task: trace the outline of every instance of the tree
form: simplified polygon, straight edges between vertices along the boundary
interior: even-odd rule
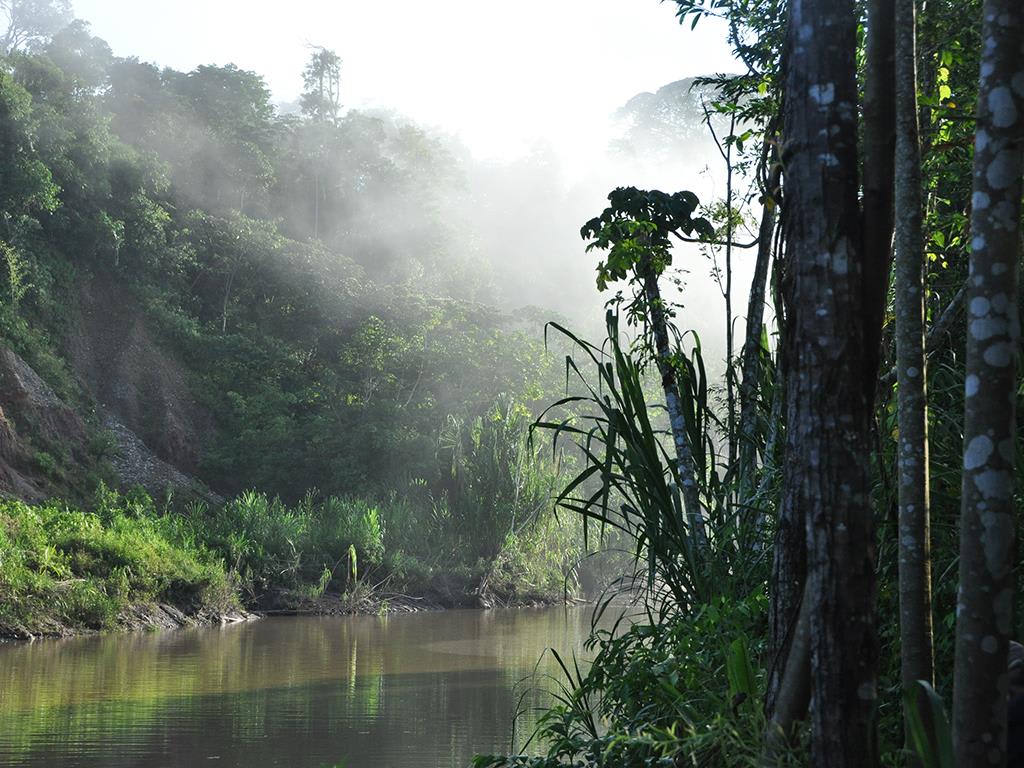
[[[98,228],[102,235],[103,239],[107,240],[113,254],[113,263],[115,267],[119,267],[121,248],[124,242],[125,230],[125,223],[121,220],[112,218],[106,211],[102,211],[99,215],[98,220]]]
[[[113,60],[113,54],[106,42],[90,33],[89,26],[85,21],[76,19],[54,33],[45,48],[45,55],[63,71],[66,77],[75,88],[92,91],[102,87],[107,81],[108,73]]]
[[[1024,10],[1016,0],[986,0],[983,6],[982,49],[974,159],[966,366],[960,535],[960,588],[958,601],[953,713],[954,746],[957,766],[965,768],[1006,764],[1007,659],[1013,600],[1014,500],[1016,365],[1020,337],[1017,314],[1024,123]]]
[[[319,239],[321,235],[321,203],[324,193],[321,175],[321,167],[326,160],[327,145],[330,141],[330,128],[336,125],[340,109],[340,73],[341,59],[334,51],[323,47],[316,47],[303,73],[304,91],[300,98],[302,112],[313,121],[311,134],[315,148],[313,183],[313,239]]]
[[[324,47],[316,47],[303,73],[303,81],[305,89],[300,98],[300,102],[303,113],[318,122],[336,123],[340,112],[340,74],[341,60],[337,53]]]
[[[0,10],[7,18],[7,29],[0,41],[0,47],[8,54],[35,42],[49,38],[70,22],[72,17],[70,0],[0,0]]]
[[[247,201],[266,192],[274,181],[274,170],[269,158],[272,148],[275,111],[263,77],[230,64],[223,67],[201,66],[186,76],[171,78],[172,87],[191,109],[196,118],[188,119],[184,129],[199,132],[192,140],[193,166],[198,188],[203,190],[203,203],[223,209],[232,208],[244,214]]]
[[[869,273],[865,266],[880,256],[867,251],[887,239],[863,227],[858,198],[856,43],[857,19],[853,1],[795,0],[789,4],[783,122],[785,297],[784,349],[786,372],[786,458],[773,586],[773,637],[806,638],[810,656],[812,764],[866,768],[877,763],[874,715],[877,684],[877,641],[875,633],[873,523],[870,501],[870,428],[877,355],[869,347],[879,333],[872,325],[884,272]],[[866,162],[892,163],[886,156],[871,156],[884,146],[885,127],[865,127]],[[783,653],[776,649],[776,663],[805,665],[808,661],[792,653],[804,643],[794,643]],[[865,188],[865,213],[885,215],[884,202],[872,201]],[[780,695],[789,711],[792,691]],[[869,79],[885,75],[869,65]],[[884,196],[884,180],[873,187]],[[885,119],[881,109],[873,119]]]
[[[876,373],[880,363],[882,330],[893,258],[892,243],[894,223],[894,192],[895,108],[894,31],[895,25],[893,0],[870,0],[867,4],[867,31],[865,45],[865,56],[863,142],[863,210],[862,215],[864,274],[871,278],[864,281],[864,309],[868,314],[864,327],[864,383],[869,403],[873,406],[877,383]]]
[[[38,125],[32,110],[32,97],[7,72],[0,72],[0,209],[6,218],[55,210],[58,204],[58,189],[54,182],[51,172],[36,151]]]
[[[899,520],[898,524],[901,680],[905,691],[916,690],[916,680],[934,684],[932,626],[930,518],[924,305],[925,261],[922,217],[923,211],[916,53],[916,0],[896,0],[896,101],[895,196],[896,217],[895,236],[895,297],[898,399],[898,430],[897,467]]]
[[[262,76],[230,64],[222,67],[202,65],[186,75],[176,77],[172,81],[175,91],[191,106],[197,117],[214,130],[237,141],[266,145],[270,138],[275,110],[271,100],[271,94]]]
[[[749,503],[757,469],[758,388],[762,364],[765,304],[769,272],[774,253],[778,206],[780,195],[781,165],[777,156],[778,134],[777,120],[767,127],[762,149],[758,180],[761,193],[762,210],[758,233],[755,266],[748,297],[745,338],[742,348],[741,381],[739,386],[740,404],[739,431],[739,467],[740,499],[742,503]]]
[[[696,468],[680,395],[675,354],[671,344],[669,320],[671,313],[661,294],[658,279],[672,262],[671,237],[695,233],[707,239],[714,238],[714,230],[706,219],[692,217],[699,204],[696,196],[686,191],[670,195],[659,191],[643,191],[632,187],[616,189],[609,196],[610,205],[600,216],[588,222],[580,232],[585,239],[592,239],[587,251],[597,248],[608,250],[608,258],[598,266],[598,289],[605,290],[611,282],[629,278],[637,295],[626,308],[631,321],[641,321],[648,329],[666,403],[676,455],[676,464],[687,520],[696,550],[706,554],[709,543],[696,477]]]

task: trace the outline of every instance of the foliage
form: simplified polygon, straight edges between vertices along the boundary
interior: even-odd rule
[[[277,112],[262,77],[234,66],[201,66],[187,74],[117,57],[80,21],[4,58],[0,73],[0,245],[1,321],[4,338],[63,395],[71,388],[62,358],[75,310],[91,292],[117,296],[160,341],[161,353],[184,364],[195,400],[214,421],[195,453],[202,456],[201,480],[228,496],[254,487],[294,504],[313,486],[330,495],[382,495],[423,479],[438,497],[446,457],[435,449],[446,424],[472,422],[506,392],[531,413],[557,383],[557,372],[537,338],[540,321],[446,298],[455,294],[478,298],[491,279],[477,264],[471,270],[448,245],[438,212],[458,187],[459,166],[443,142],[400,118],[338,110],[301,117]],[[338,57],[318,48],[307,72],[311,87],[335,100]],[[466,500],[453,502],[456,515],[466,515]],[[320,230],[310,232],[314,209],[319,210]],[[320,190],[311,196],[314,173]]]
[[[672,236],[696,234],[702,237],[713,237],[714,232],[709,222],[702,218],[693,216],[699,206],[699,199],[691,192],[664,193],[656,190],[648,191],[628,187],[615,189],[608,197],[610,204],[601,215],[587,222],[580,231],[584,239],[592,240],[587,250],[600,249],[609,251],[606,260],[598,265],[598,289],[602,291],[607,289],[609,283],[629,277],[643,268],[644,259],[649,259],[654,275],[659,277],[672,263]]]
[[[951,727],[942,699],[930,684],[924,681],[918,681],[919,689],[904,692],[904,706],[908,713],[909,741],[917,758],[924,768],[954,768],[954,763]]]
[[[5,53],[26,45],[46,38],[58,32],[71,19],[71,6],[69,0],[0,0],[0,11],[6,16],[7,26],[6,32],[0,42],[0,46]]]
[[[440,436],[438,448],[441,458],[440,488],[450,527],[448,540],[454,556],[491,559],[500,552],[507,539],[521,535],[550,508],[558,473],[558,466],[547,460],[545,449],[529,440],[529,428],[532,418],[528,410],[509,396],[501,396],[488,410],[469,423],[452,416]]]
[[[331,497],[318,501],[313,494],[308,494],[291,508],[277,498],[269,498],[264,494],[248,491],[213,511],[201,506],[191,508],[189,518],[196,531],[211,548],[222,554],[231,571],[237,574],[252,596],[263,595],[275,589],[294,588],[306,583],[320,583],[325,572],[331,575],[324,584],[323,590],[335,582],[343,589],[357,579],[348,563],[358,558],[365,578],[384,560],[384,524],[378,508],[362,500]],[[351,551],[356,552],[356,558],[349,557]]]
[[[661,436],[643,394],[642,360],[651,353],[642,343],[625,354],[614,330],[607,345],[596,347],[557,327],[574,342],[595,374],[585,375],[572,359],[568,371],[588,386],[584,395],[566,398],[538,423],[559,438],[569,436],[583,447],[585,465],[559,497],[560,504],[605,527],[613,526],[628,532],[656,598],[647,604],[655,619],[625,632],[674,633],[721,601],[730,606],[764,589],[780,469],[775,455],[786,423],[773,376],[782,372],[768,338],[762,334],[755,450],[764,462],[739,499],[733,467],[720,467],[714,447],[734,438],[711,406],[702,406],[703,424],[690,416],[687,425],[691,446],[707,446],[701,492],[710,518],[726,525],[714,533],[722,569],[704,581],[687,552],[682,517]],[[979,3],[930,3],[920,24],[928,246],[930,265],[927,294],[933,538],[936,687],[923,698],[935,723],[943,723],[941,695],[949,693],[953,663],[952,631],[956,614],[957,517],[962,461],[963,356],[962,288],[967,278],[973,122],[980,44],[978,36]],[[676,741],[650,736],[660,716],[675,735],[691,727],[724,737],[706,724],[719,722],[729,707],[707,699],[683,713],[668,706],[688,701],[686,695],[661,700],[674,684],[640,687],[638,673],[656,663],[634,642],[604,671],[600,662],[614,642],[602,637],[596,641],[599,661],[588,674],[565,665],[567,683],[539,735],[547,757],[481,758],[480,765],[589,765],[724,764],[722,757],[685,752]],[[680,19],[695,25],[704,17],[725,19],[733,45],[749,72],[703,79],[696,86],[716,88],[715,112],[736,115],[744,133],[726,138],[738,150],[734,166],[739,172],[764,175],[769,165],[781,83],[777,64],[784,21],[781,4],[755,4],[726,0],[678,3]],[[896,538],[894,468],[898,462],[893,377],[884,375],[877,398],[878,449],[873,474],[873,500],[879,516],[879,612],[883,659],[878,712],[883,765],[905,764],[903,698],[899,683]],[[669,227],[659,226],[652,217],[606,217],[589,222],[582,233],[615,256],[599,266],[599,288],[614,279],[629,278],[641,255],[653,246],[655,274],[671,263]],[[948,763],[948,728],[938,727],[939,746],[926,746],[920,719],[912,719],[909,744],[928,765]],[[728,752],[742,764],[757,764],[763,724],[749,731],[742,745]],[[756,680],[763,676],[762,626],[729,646],[754,638],[753,650],[745,655]],[[676,351],[673,364],[693,383],[703,376],[696,359]],[[602,696],[643,703],[649,710],[606,709]],[[765,139],[757,165],[741,145],[755,134]],[[682,655],[663,672],[678,677],[689,674],[691,657]],[[744,586],[723,596],[701,587],[705,583],[730,590],[737,582]],[[579,413],[556,418],[557,409],[569,405]],[[714,676],[706,672],[700,684],[712,691]],[[886,334],[885,356],[892,358],[892,335]]]
[[[681,371],[681,390],[687,434],[693,447],[701,494],[710,509],[708,517],[717,555],[704,563],[696,556],[680,496],[676,465],[666,450],[667,430],[652,419],[642,366],[622,346],[616,313],[608,312],[608,340],[605,348],[596,347],[557,325],[553,327],[575,343],[591,373],[587,373],[573,357],[567,357],[567,368],[587,392],[560,399],[542,415],[535,426],[553,432],[556,443],[563,435],[574,440],[585,458],[585,466],[558,495],[556,503],[603,530],[618,529],[632,541],[636,558],[646,563],[647,585],[662,600],[669,600],[680,609],[701,604],[721,594],[746,595],[766,577],[765,532],[750,515],[729,514],[716,457],[713,435],[717,425],[710,408],[699,346],[689,355],[677,350],[676,359]],[[580,413],[556,420],[553,416],[568,405]]]
[[[534,740],[544,748],[541,756],[480,756],[473,764],[479,767],[524,766],[539,768],[569,765],[598,766],[669,766],[692,763],[707,766],[751,767],[761,765],[761,736],[765,725],[760,700],[765,678],[755,662],[763,653],[767,605],[764,594],[741,600],[719,598],[692,612],[677,615],[670,621],[651,613],[626,617],[615,629],[598,631],[590,642],[597,655],[585,673],[577,663],[558,658],[564,677],[559,683],[553,707],[543,715]],[[799,765],[798,755],[783,755],[778,765]]]

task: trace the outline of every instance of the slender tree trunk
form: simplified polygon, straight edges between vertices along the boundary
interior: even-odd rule
[[[1015,537],[1013,491],[1014,483],[1016,364],[1020,336],[1017,317],[1022,155],[1024,135],[1024,10],[1019,0],[985,0],[983,5],[982,54],[974,162],[966,356],[964,451],[960,529],[960,579],[957,616],[953,715],[954,745],[957,768],[1006,765],[1007,659],[1013,597],[1012,569]]]
[[[671,426],[685,511],[697,553],[706,553],[709,545],[704,516],[700,502],[693,455],[687,436],[684,416],[682,410],[675,367],[672,363],[672,353],[664,304],[656,278],[648,262],[644,262],[641,267],[648,313],[655,342],[655,354]]]
[[[876,285],[867,291],[858,194],[856,46],[856,15],[853,0],[790,0],[787,33],[787,71],[785,81],[784,135],[787,325],[787,459],[780,516],[790,527],[805,525],[807,570],[803,599],[808,601],[811,693],[811,764],[836,768],[872,768],[877,762],[875,723],[878,654],[874,614],[874,538],[869,476],[871,395],[878,372],[867,385],[869,338],[878,336],[864,302],[878,291]],[[795,627],[799,599],[776,608],[775,620]],[[787,563],[781,576],[794,572]]]
[[[313,235],[315,240],[319,239],[320,234],[319,233],[320,229],[319,225],[320,213],[320,181],[319,170],[317,170],[314,175],[314,230]]]
[[[732,153],[733,145],[731,139],[735,134],[736,116],[733,112],[730,124],[730,139],[725,146],[726,177],[726,231],[725,254],[726,266],[725,289],[726,331],[726,375],[727,397],[728,463],[730,470],[736,466],[737,455],[735,359],[732,295],[733,271],[732,267],[733,239],[733,182],[734,170],[732,164]]]
[[[240,266],[240,260],[237,259],[226,277],[222,303],[222,333],[226,333],[228,318],[228,313],[230,297],[234,279]]]
[[[802,600],[790,645],[788,658],[780,681],[774,709],[765,734],[764,755],[764,765],[774,766],[791,742],[794,724],[805,716],[810,690],[810,600]]]
[[[769,621],[769,663],[765,702],[766,715],[773,720],[776,715],[776,702],[791,655],[790,650],[804,591],[807,568],[807,549],[805,513],[793,495],[783,493],[776,516],[776,528],[770,584]],[[781,422],[788,417],[789,387],[793,354],[790,340],[794,330],[792,322],[790,257],[786,251],[789,226],[788,203],[784,203],[781,213],[781,241],[775,266],[775,299],[780,325],[780,347],[777,353],[777,370],[781,374],[776,384],[786,390],[777,394],[773,400],[773,414]],[[784,478],[791,474],[791,456],[787,440],[782,446],[780,461]],[[809,655],[798,662],[809,666]]]
[[[765,699],[765,712],[770,720],[776,717],[776,703],[784,674],[789,663],[791,642],[801,604],[806,576],[806,537],[803,510],[783,497],[775,517],[776,526],[770,587],[768,648],[769,660]],[[789,258],[786,252],[787,220],[787,206],[783,197],[773,271],[772,290],[781,340],[776,355],[776,373],[769,438],[771,444],[769,456],[780,465],[784,477],[789,474],[789,455],[784,430],[779,430],[785,419],[788,402],[788,382],[790,370],[790,337],[792,332],[790,318]],[[765,490],[768,476],[762,478],[758,491]],[[800,663],[809,667],[809,653]],[[779,450],[780,434],[783,444]]]
[[[905,690],[913,690],[917,679],[934,684],[931,600],[930,518],[924,307],[925,267],[922,226],[923,205],[916,76],[916,0],[896,0],[896,111],[897,121],[895,175],[895,293],[898,401],[899,597],[902,683]],[[918,709],[927,713],[927,706]]]
[[[894,220],[894,167],[893,162],[895,147],[895,21],[893,0],[868,0],[864,113],[863,201],[864,289],[865,333],[864,384],[868,389],[869,402],[873,403],[878,381],[877,376],[881,358],[881,340],[892,261],[892,247]]]
[[[766,161],[771,163],[763,193],[762,215],[759,227],[757,256],[749,294],[746,321],[746,330],[741,362],[739,446],[740,484],[740,503],[749,503],[750,492],[754,485],[757,462],[757,447],[758,381],[761,373],[760,356],[768,273],[772,257],[778,205],[778,189],[781,166],[775,161],[774,153],[770,148],[778,139],[771,130],[766,138]]]

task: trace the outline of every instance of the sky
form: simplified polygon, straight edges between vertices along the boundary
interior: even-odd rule
[[[254,0],[72,0],[76,15],[91,23],[93,32],[107,41],[117,56],[130,56],[187,72],[201,64],[231,64],[263,74],[278,102],[295,101],[301,89],[301,71],[313,45],[333,48],[343,59],[343,104],[349,107],[390,109],[460,138],[479,159],[507,159],[545,144],[567,155],[582,155],[606,141],[602,127],[610,114],[634,95],[685,77],[738,69],[728,50],[724,26],[703,20],[695,32],[675,21],[675,3],[652,0],[519,0],[507,4],[476,0],[290,0],[284,3]]]

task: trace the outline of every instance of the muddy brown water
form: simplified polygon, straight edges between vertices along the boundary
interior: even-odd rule
[[[474,753],[507,751],[515,735],[517,749],[536,721],[537,709],[546,699],[536,684],[523,683],[540,664],[540,671],[556,671],[546,648],[580,655],[591,624],[589,608],[561,608],[423,613],[388,616],[271,618],[227,627],[84,638],[0,647],[0,767],[29,766],[98,768],[228,766],[259,768],[270,766],[369,768],[443,768],[468,765]]]

